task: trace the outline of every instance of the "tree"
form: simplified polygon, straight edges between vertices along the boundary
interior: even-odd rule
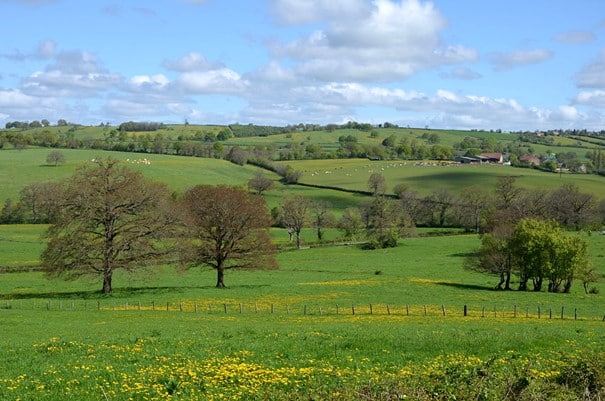
[[[412,222],[408,215],[404,213],[399,206],[398,202],[392,201],[382,196],[373,198],[371,202],[366,205],[363,212],[366,223],[367,236],[370,240],[366,246],[368,249],[395,247],[398,245],[398,238],[405,236],[411,236],[414,227]]]
[[[60,164],[64,164],[65,162],[65,157],[64,155],[61,151],[55,150],[49,153],[46,158],[46,163],[49,165],[54,165],[55,167]]]
[[[589,193],[582,193],[576,185],[572,184],[565,184],[552,192],[547,203],[549,216],[564,226],[572,228],[577,230],[596,221],[596,201],[594,195]]]
[[[190,241],[186,242],[186,247],[182,252],[182,262],[207,265],[217,270],[216,288],[225,288],[224,277],[225,270],[237,268],[276,268],[275,250],[270,240],[269,233],[271,218],[264,199],[250,194],[242,188],[222,185],[217,186],[199,185],[186,191],[182,200],[183,220],[187,228],[186,233]]]
[[[386,181],[383,175],[379,173],[372,173],[369,178],[367,184],[369,190],[375,196],[383,195],[386,191]]]
[[[351,239],[356,239],[358,235],[361,231],[363,227],[363,222],[361,214],[358,208],[346,208],[343,213],[337,224],[338,228],[344,232],[344,237]]]
[[[262,170],[257,170],[254,176],[248,182],[248,188],[255,191],[259,196],[263,192],[272,189],[274,186],[274,182],[269,178],[265,176]]]
[[[295,236],[297,248],[300,249],[301,245],[301,232],[307,222],[307,217],[310,205],[310,203],[307,199],[300,195],[296,195],[294,196],[288,196],[284,198],[281,208],[280,220],[282,225],[288,230],[290,237]]]
[[[312,224],[314,228],[315,226],[318,241],[323,241],[323,229],[327,227],[334,222],[334,217],[329,210],[330,206],[329,202],[325,201],[312,201],[310,207],[310,212],[312,220]]]
[[[60,183],[50,182],[45,183],[32,183],[24,186],[20,192],[19,206],[23,214],[24,219],[32,223],[50,223],[54,222],[60,210],[60,203],[62,187]]]
[[[548,292],[569,292],[575,275],[588,263],[586,241],[576,236],[566,236],[561,227],[554,221],[544,221],[528,218],[520,221],[515,228],[509,243],[510,251],[513,256],[513,262],[520,278],[519,290],[527,290],[527,281],[532,280],[534,291],[541,291],[544,280],[548,279]]]
[[[42,255],[42,264],[49,276],[63,276],[70,279],[89,274],[100,275],[103,281],[102,292],[108,295],[112,290],[112,277],[116,269],[134,270],[144,265],[159,261],[169,253],[170,247],[159,240],[170,233],[173,227],[174,219],[166,210],[171,210],[169,191],[165,185],[148,181],[139,172],[135,172],[120,164],[117,160],[109,158],[104,160],[95,159],[95,166],[84,165],[66,182],[64,191],[59,202],[59,213],[55,222],[47,232],[48,241],[47,246]]]
[[[512,256],[509,244],[510,238],[512,234],[512,227],[509,225],[499,225],[491,233],[485,234],[482,238],[481,247],[475,252],[470,255],[465,261],[465,267],[471,270],[499,276],[499,281],[495,288],[499,290],[511,290],[512,260]]]

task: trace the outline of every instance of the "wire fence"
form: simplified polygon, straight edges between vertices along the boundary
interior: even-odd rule
[[[318,316],[382,316],[405,317],[453,317],[476,318],[523,318],[527,319],[598,320],[605,322],[605,315],[595,315],[594,311],[583,314],[579,308],[563,306],[541,305],[532,306],[524,305],[513,305],[509,306],[495,305],[489,306],[485,305],[467,304],[454,306],[442,304],[387,304],[383,303],[355,304],[311,304],[297,303],[293,304],[281,303],[230,303],[189,301],[169,302],[148,302],[108,300],[76,300],[38,299],[32,300],[17,299],[0,301],[0,309],[63,311],[97,311],[175,312],[220,315],[239,315],[254,314],[277,315]]]

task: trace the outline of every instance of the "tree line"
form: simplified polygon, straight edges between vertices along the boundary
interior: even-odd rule
[[[279,145],[229,146],[223,142],[232,137],[266,136],[286,133],[291,138],[293,132],[307,132],[321,130],[333,131],[339,129],[354,130],[365,133],[373,138],[379,138],[383,131],[369,124],[350,122],[340,125],[333,124],[325,126],[303,125],[276,127],[234,124],[224,127],[217,132],[210,130],[185,131],[177,135],[168,135],[164,132],[153,132],[162,129],[172,129],[161,123],[128,121],[112,129],[110,125],[103,125],[104,134],[103,138],[78,138],[76,133],[80,126],[70,125],[64,120],[59,120],[58,126],[67,127],[67,132],[54,132],[49,129],[42,129],[29,132],[28,128],[47,128],[50,124],[46,119],[42,122],[7,122],[7,130],[0,132],[0,149],[6,143],[20,150],[28,146],[99,149],[103,150],[219,158],[234,160],[265,158],[272,161],[287,160],[342,158],[354,158],[418,160],[428,159],[439,160],[453,160],[458,156],[476,156],[483,152],[507,153],[512,164],[519,167],[541,167],[522,161],[521,157],[525,155],[535,155],[534,143],[546,143],[550,146],[558,146],[553,135],[539,136],[527,133],[519,134],[516,140],[505,143],[500,142],[493,138],[480,138],[468,136],[450,146],[442,144],[439,133],[427,130],[420,131],[415,138],[399,138],[392,134],[375,143],[359,143],[358,135],[341,135],[338,139],[338,148],[326,148],[312,142],[310,136],[301,142],[293,141]],[[541,168],[555,172],[559,166],[575,171],[603,173],[605,165],[599,149],[603,142],[597,142],[587,149],[584,159],[574,152],[559,152]],[[379,127],[397,128],[395,124],[385,123]],[[590,133],[595,138],[600,138],[597,133]],[[546,157],[553,152],[547,151]]]

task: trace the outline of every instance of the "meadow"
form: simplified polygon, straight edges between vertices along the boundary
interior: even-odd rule
[[[462,259],[480,240],[474,235],[407,238],[396,248],[368,252],[352,245],[324,246],[312,243],[311,229],[304,233],[310,247],[299,250],[285,250],[279,253],[279,270],[228,270],[225,290],[214,289],[214,271],[196,268],[185,273],[169,265],[133,274],[119,272],[114,279],[114,293],[108,297],[99,294],[100,280],[48,281],[40,271],[29,271],[41,249],[42,226],[0,226],[0,265],[12,264],[18,267],[0,276],[0,324],[5,328],[0,347],[0,398],[48,400],[152,400],[182,399],[193,400],[295,400],[408,399],[427,400],[473,399],[573,399],[586,383],[598,382],[603,366],[603,283],[596,283],[599,294],[585,295],[578,284],[569,295],[494,291],[495,278],[462,269]],[[605,274],[605,236],[582,234],[590,243],[592,260]],[[22,263],[6,252],[11,243],[31,244],[37,240],[40,244],[22,253]],[[273,232],[276,241],[285,241],[285,232]],[[583,371],[578,383],[574,381],[579,368]]]
[[[580,283],[575,283],[570,294],[560,294],[493,290],[497,278],[463,269],[464,257],[481,243],[478,236],[466,234],[405,238],[397,248],[368,251],[342,241],[337,230],[328,230],[326,242],[316,243],[312,228],[303,230],[305,249],[293,249],[284,230],[272,229],[273,241],[280,246],[277,270],[228,270],[225,277],[226,289],[214,289],[215,271],[199,268],[183,271],[170,264],[132,273],[116,271],[112,296],[101,296],[99,277],[73,281],[49,280],[37,269],[43,246],[44,225],[0,225],[0,358],[0,400],[422,400],[596,400],[605,398],[605,283],[594,283],[595,294],[585,294]],[[520,186],[553,188],[570,181],[604,199],[602,176],[560,175],[502,166],[439,166],[364,160],[316,160],[288,162],[303,172],[302,183],[364,191],[371,171],[385,175],[389,191],[398,183],[406,183],[423,195],[443,186],[460,195],[470,185],[492,188],[499,175],[516,175]],[[198,183],[244,185],[258,169],[213,159],[84,150],[63,150],[67,163],[56,167],[44,165],[49,149],[0,150],[0,181],[4,198],[17,199],[20,189],[28,183],[68,178],[78,166],[97,157],[111,156],[178,192]],[[367,197],[331,189],[280,184],[276,175],[265,173],[276,181],[276,188],[264,194],[270,208],[278,205],[285,194],[301,194],[312,199],[330,200],[336,211],[362,203]],[[590,257],[601,276],[605,275],[605,234],[581,232],[590,245]]]

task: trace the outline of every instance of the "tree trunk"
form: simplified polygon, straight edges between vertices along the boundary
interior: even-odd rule
[[[505,288],[503,289],[510,291],[511,289],[510,285],[511,281],[511,274],[510,270],[507,270],[506,273],[506,279]]]
[[[297,249],[300,249],[301,247],[301,238],[300,233],[298,230],[296,233],[296,241]]]
[[[103,275],[103,285],[102,290],[103,294],[110,294],[112,291],[112,270],[106,270]]]
[[[222,267],[218,267],[217,270],[217,281],[216,288],[225,288],[224,279],[224,268]]]

